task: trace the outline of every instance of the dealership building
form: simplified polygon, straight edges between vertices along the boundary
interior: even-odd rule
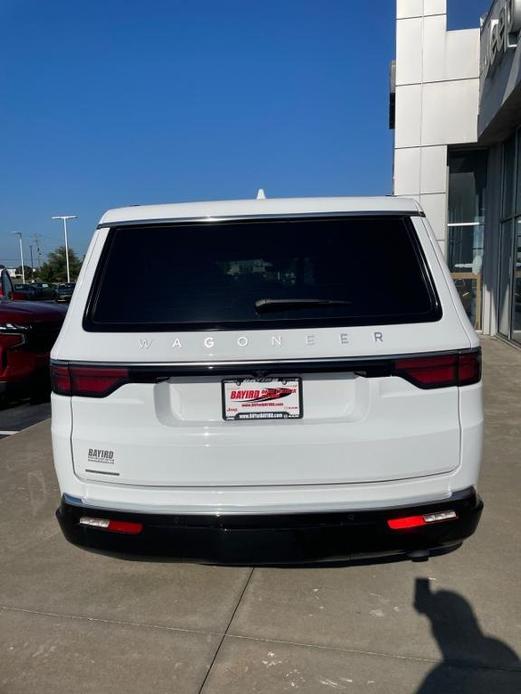
[[[521,344],[521,0],[495,0],[486,15],[476,18],[475,29],[447,30],[447,0],[397,0],[396,39],[396,58],[391,70],[391,126],[395,132],[394,155],[394,194],[415,197],[424,208],[444,253],[468,314],[477,329]]]

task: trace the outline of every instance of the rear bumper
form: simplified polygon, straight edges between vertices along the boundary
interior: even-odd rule
[[[472,488],[455,494],[447,501],[392,509],[364,511],[265,515],[161,515],[112,511],[67,503],[64,499],[56,513],[65,538],[75,545],[99,552],[119,556],[175,558],[180,561],[225,564],[284,564],[351,560],[392,556],[420,556],[425,553],[434,553],[454,548],[475,532],[484,504]],[[450,510],[457,512],[457,519],[398,531],[389,529],[387,520],[398,517],[422,515]],[[141,523],[144,529],[137,535],[127,535],[79,524],[83,516]]]

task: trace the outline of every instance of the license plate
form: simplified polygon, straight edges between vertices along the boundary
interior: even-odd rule
[[[249,420],[298,419],[303,417],[302,398],[302,387],[301,378],[238,379],[230,379],[222,381],[223,418],[228,421]]]

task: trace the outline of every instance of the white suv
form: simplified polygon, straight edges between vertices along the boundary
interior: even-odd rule
[[[413,200],[385,197],[248,200],[129,207],[106,212],[93,236],[63,329],[52,353],[52,426],[54,461],[63,499],[57,515],[66,537],[75,544],[110,553],[171,555],[185,560],[249,563],[331,560],[392,554],[422,557],[458,546],[477,526],[483,505],[476,492],[481,455],[483,422],[479,341],[467,319],[437,243],[421,209]]]

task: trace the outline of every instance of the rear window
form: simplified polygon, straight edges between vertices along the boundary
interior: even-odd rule
[[[84,321],[86,330],[101,331],[254,329],[344,326],[435,321],[441,317],[441,309],[413,227],[409,219],[388,217],[374,218],[341,218],[218,222],[114,227],[110,230],[95,277]]]

